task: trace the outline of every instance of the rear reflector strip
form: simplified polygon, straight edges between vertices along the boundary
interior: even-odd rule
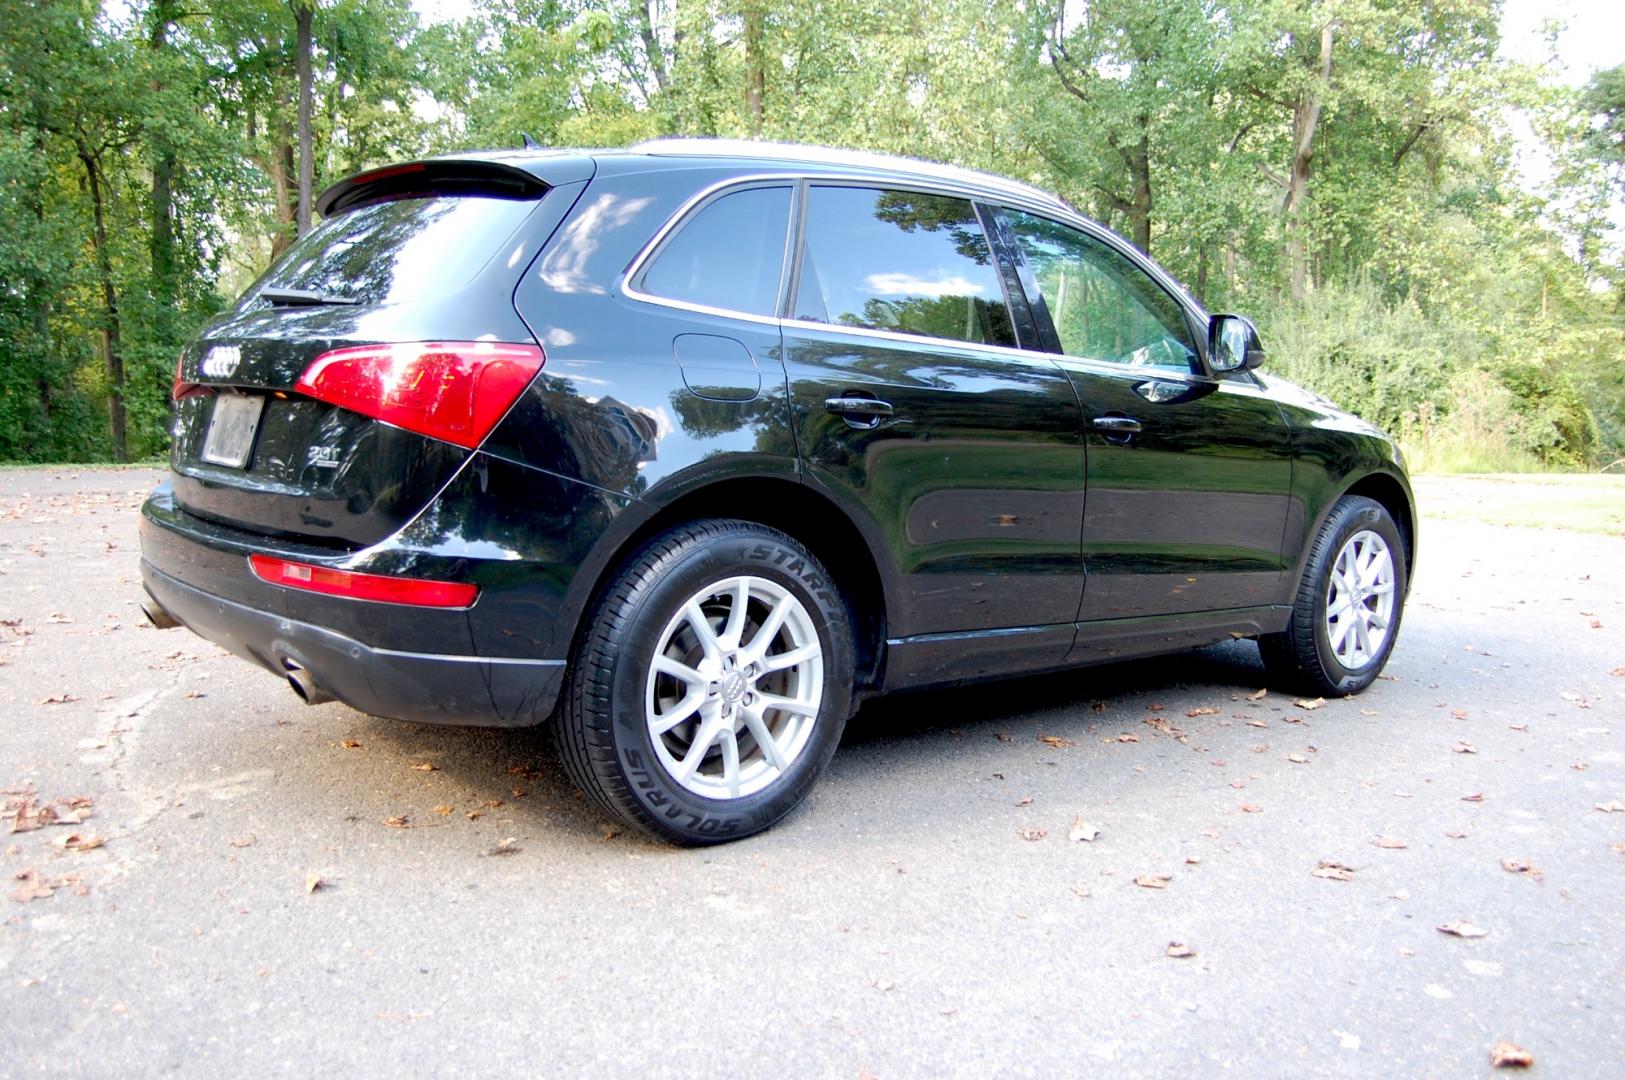
[[[483,341],[390,343],[343,348],[324,353],[310,363],[294,388],[308,396],[414,432],[471,449],[477,447],[518,399],[546,361],[538,346]]]
[[[362,600],[426,607],[447,608],[466,608],[472,605],[478,594],[477,586],[469,584],[385,576],[332,569],[254,553],[249,561],[255,575],[267,583],[307,591]]]

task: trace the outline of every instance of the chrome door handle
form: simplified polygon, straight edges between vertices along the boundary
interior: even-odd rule
[[[841,416],[849,426],[860,428],[872,428],[893,415],[893,408],[890,403],[879,399],[854,396],[826,398],[825,407],[827,412]]]
[[[1095,418],[1092,422],[1093,429],[1113,435],[1132,435],[1142,432],[1141,422],[1131,417],[1109,415]]]

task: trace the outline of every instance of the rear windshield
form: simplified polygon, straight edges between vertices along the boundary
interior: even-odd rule
[[[480,197],[433,197],[376,203],[330,217],[297,242],[273,266],[256,286],[306,290],[352,298],[369,305],[408,302],[430,294],[443,294],[463,288],[493,256],[512,257],[507,245],[523,221],[538,207],[538,201]]]

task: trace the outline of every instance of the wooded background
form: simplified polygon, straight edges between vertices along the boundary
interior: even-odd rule
[[[1625,260],[1609,217],[1625,190],[1625,66],[1599,73],[1584,90],[1497,56],[1499,0],[483,0],[465,20],[426,24],[407,0],[141,0],[125,3],[0,1],[0,461],[137,460],[166,454],[170,382],[180,345],[310,224],[312,192],[360,168],[458,148],[519,145],[522,131],[549,145],[616,146],[659,135],[749,136],[901,153],[1008,174],[1056,191],[1149,251],[1210,306],[1256,316],[1276,369],[1399,433],[1418,466],[1439,469],[1604,467],[1625,455]],[[1550,168],[1519,174],[1518,146],[1541,148]]]

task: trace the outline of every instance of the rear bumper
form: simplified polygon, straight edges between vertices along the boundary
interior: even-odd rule
[[[291,666],[304,667],[321,690],[360,711],[384,717],[419,722],[483,726],[527,726],[543,722],[552,710],[565,671],[563,660],[497,659],[458,655],[411,652],[374,647],[324,627],[287,618],[208,593],[178,580],[142,559],[144,589],[161,608],[188,629],[285,678]]]

